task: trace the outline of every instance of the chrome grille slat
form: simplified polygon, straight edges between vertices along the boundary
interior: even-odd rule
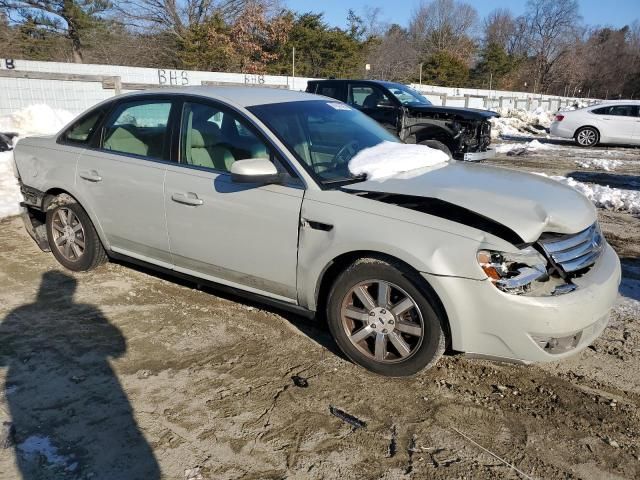
[[[602,252],[604,244],[604,239],[597,223],[595,223],[583,231],[576,234],[562,236],[558,238],[540,240],[539,243],[552,261],[560,267],[566,273],[572,273],[586,268],[594,264],[597,260]]]
[[[550,253],[554,253],[569,249],[574,247],[591,239],[593,235],[594,226],[592,226],[577,234],[564,236],[563,238],[556,240],[546,240],[542,241],[545,249]]]
[[[600,251],[594,251],[587,255],[567,262],[562,263],[563,270],[568,273],[580,270],[594,264],[597,259],[600,255]]]
[[[573,248],[561,251],[557,253],[553,253],[554,260],[560,263],[571,260],[576,258],[587,254],[591,252],[593,248],[592,242],[584,242]]]

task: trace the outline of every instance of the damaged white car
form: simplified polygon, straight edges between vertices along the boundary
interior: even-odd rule
[[[621,280],[619,260],[600,232],[594,207],[583,195],[552,180],[504,169],[447,160],[428,147],[405,145],[365,115],[340,102],[314,95],[273,89],[197,87],[122,95],[96,106],[54,136],[23,138],[15,149],[16,172],[23,188],[25,226],[43,250],[50,250],[61,264],[75,271],[92,269],[110,257],[137,263],[247,295],[306,315],[324,317],[342,352],[354,362],[382,375],[407,376],[433,364],[445,350],[525,362],[550,361],[575,353],[590,344],[604,329]]]

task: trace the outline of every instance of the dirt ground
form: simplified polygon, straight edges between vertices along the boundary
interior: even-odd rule
[[[621,296],[603,336],[579,355],[557,364],[521,366],[446,355],[434,369],[405,380],[381,378],[349,363],[338,354],[324,326],[213,291],[205,291],[125,265],[110,263],[87,275],[63,272],[51,255],[39,251],[16,218],[0,221],[0,379],[6,385],[0,394],[0,421],[13,422],[14,432],[5,424],[0,453],[0,479],[258,479],[585,478],[640,478],[640,219],[625,213],[599,211],[605,235],[623,260],[624,279]],[[568,148],[514,157],[500,156],[492,162],[514,168],[558,174],[581,171],[592,182],[615,179],[633,190],[640,171],[640,150],[626,149],[587,151]],[[575,155],[591,155],[628,161],[613,173],[576,168]],[[358,429],[329,413],[332,405],[367,423]],[[309,386],[297,386],[291,377],[304,377]]]

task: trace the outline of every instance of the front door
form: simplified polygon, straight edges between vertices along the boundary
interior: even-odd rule
[[[240,184],[232,182],[229,172],[233,162],[249,158],[270,158],[278,165],[275,155],[246,119],[239,113],[214,103],[185,102],[182,108],[180,143],[180,164],[168,166],[165,181],[165,204],[170,245],[175,269],[184,273],[195,274],[213,281],[291,302],[297,301],[296,284],[297,252],[299,217],[304,190],[292,180],[291,185],[270,185]]]
[[[355,83],[349,83],[348,90],[347,103],[371,117],[393,134],[398,136],[398,122],[399,108],[394,100],[382,89],[374,85]]]
[[[638,121],[640,119],[637,115],[638,111],[638,107],[634,105],[614,105],[597,109],[598,114],[599,126],[602,136],[607,136],[610,140],[624,144],[636,143],[634,137],[638,134],[637,130],[639,125]]]
[[[166,98],[162,99],[123,102],[118,104],[106,120],[99,143],[95,148],[85,150],[79,158],[76,175],[76,184],[88,208],[93,211],[113,251],[168,267],[171,261],[165,223],[163,185],[167,160],[169,156],[169,136],[168,128],[172,102]]]

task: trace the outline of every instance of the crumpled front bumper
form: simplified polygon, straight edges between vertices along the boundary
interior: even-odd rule
[[[607,245],[599,260],[587,273],[573,281],[579,287],[574,291],[563,295],[542,297],[512,295],[500,291],[487,280],[482,281],[422,274],[441,298],[450,323],[453,349],[478,356],[527,363],[553,361],[575,354],[593,342],[606,327],[610,311],[618,296],[618,289],[621,279],[621,271],[619,259],[611,247]]]

